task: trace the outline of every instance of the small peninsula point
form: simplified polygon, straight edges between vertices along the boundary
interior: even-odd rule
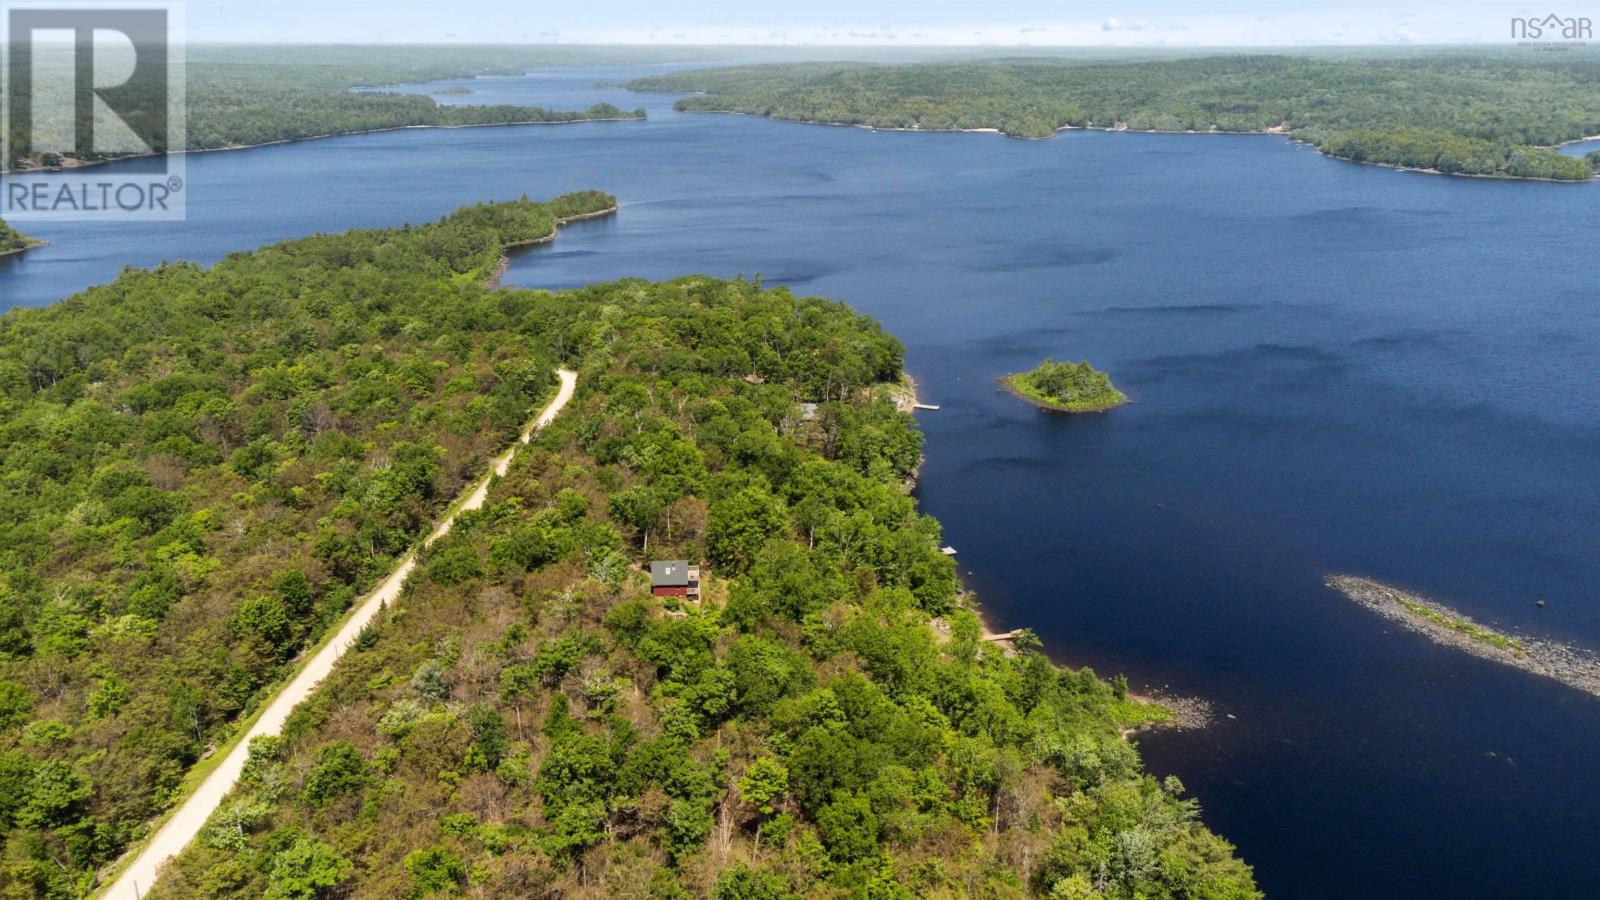
[[[18,253],[41,246],[44,242],[31,237],[17,230],[0,218],[0,257]]]
[[[1600,698],[1600,657],[1588,650],[1527,634],[1509,635],[1484,625],[1434,600],[1363,577],[1335,573],[1325,579],[1326,584],[1350,600],[1411,631],[1415,632],[1440,645],[1452,647],[1468,654],[1553,680]]]

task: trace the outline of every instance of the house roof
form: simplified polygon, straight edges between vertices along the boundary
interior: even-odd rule
[[[670,560],[668,561],[653,561],[650,565],[652,587],[683,587],[689,584],[688,572],[689,566],[686,560]]]

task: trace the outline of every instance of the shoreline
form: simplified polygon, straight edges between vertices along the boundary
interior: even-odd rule
[[[898,411],[907,415],[914,415],[920,404],[920,400],[915,379],[910,373],[902,368],[900,384],[888,387],[889,399]],[[926,458],[924,454],[920,454],[915,467],[902,486],[907,495],[912,494],[919,486],[920,472]]]
[[[1559,144],[1551,145],[1555,148],[1563,147],[1581,143],[1600,141],[1600,134],[1583,137],[1576,138],[1558,143]]]
[[[920,402],[916,381],[910,373],[902,368],[900,384],[888,387],[891,401],[900,412],[911,414],[918,409]]]
[[[6,258],[22,254],[48,245],[50,242],[43,240],[34,240],[26,246],[18,248],[0,251],[0,258]]]
[[[1478,173],[1444,172],[1436,169],[1405,166],[1399,164],[1362,160],[1356,160],[1324,153],[1310,143],[1296,140],[1295,142],[1311,148],[1326,158],[1340,162],[1356,165],[1372,166],[1398,172],[1471,179],[1558,184],[1590,184],[1600,178],[1600,171],[1585,180],[1562,179],[1542,177]],[[1579,140],[1592,140],[1587,138]]]
[[[620,202],[606,209],[557,218],[550,233],[541,237],[504,244],[499,261],[484,285],[492,290],[502,288],[500,281],[508,269],[510,261],[510,250],[554,242],[562,227],[573,222],[600,218],[616,214],[620,208]]]
[[[1184,731],[1208,727],[1215,719],[1212,702],[1202,697],[1176,695],[1163,690],[1146,688],[1142,691],[1129,690],[1126,697],[1134,702],[1158,706],[1166,712],[1167,717],[1118,728],[1124,740],[1138,733],[1161,731]],[[1016,655],[1015,639],[1025,632],[1032,632],[1027,626],[1002,631],[998,629],[990,614],[974,600],[974,594],[965,585],[957,563],[958,607],[972,612],[980,622],[980,642],[998,647],[1006,655]],[[902,383],[890,388],[890,399],[901,412],[911,414],[919,402],[916,380],[909,372],[902,370]],[[908,493],[916,488],[921,466],[919,459],[918,470],[907,481]],[[1066,667],[1071,665],[1040,648],[1054,664]]]
[[[1167,718],[1148,720],[1135,725],[1122,727],[1118,729],[1124,741],[1135,734],[1162,731],[1189,731],[1208,727],[1216,720],[1212,702],[1202,697],[1173,694],[1163,689],[1147,688],[1143,690],[1128,689],[1125,697],[1133,702],[1159,707],[1167,713]],[[1007,655],[1015,655],[1014,639],[1025,632],[1031,633],[1031,629],[1021,628],[997,632],[987,611],[972,601],[970,592],[963,586],[958,595],[959,606],[972,612],[978,617],[981,628],[980,641],[998,647]],[[1072,665],[1040,648],[1052,664],[1071,669]],[[1103,681],[1107,679],[1097,673],[1096,677]]]
[[[0,169],[0,175],[18,176],[22,175],[59,174],[124,161],[165,156],[181,156],[249,150],[337,138],[389,133],[412,130],[455,130],[479,128],[582,124],[589,123],[646,121],[646,117],[632,116],[599,117],[563,120],[533,120],[492,123],[475,123],[455,125],[412,124],[284,138],[257,143],[205,148],[188,148],[177,150],[132,154],[53,167],[33,167],[18,169]]]
[[[1273,136],[1286,138],[1292,143],[1309,147],[1328,159],[1359,165],[1373,166],[1403,172],[1451,177],[1564,184],[1591,184],[1600,178],[1599,172],[1589,178],[1576,180],[1498,174],[1445,172],[1435,169],[1402,166],[1398,164],[1352,159],[1327,153],[1312,143],[1295,137],[1282,125],[1257,130],[1141,129],[1113,126],[1088,126],[1064,125],[1055,127],[1050,135],[1036,136],[1012,135],[995,128],[937,128],[878,126],[862,123],[830,122],[788,118],[729,110],[683,110],[685,114],[707,113],[740,116],[806,125],[854,128],[872,131],[941,134],[997,134],[1007,138],[1029,141],[1043,141],[1063,132],[1074,131],[1113,133],[1247,136]],[[1536,149],[1553,149],[1578,143],[1600,140],[1600,134],[1571,140]],[[685,96],[701,96],[705,92],[695,92]],[[670,92],[637,91],[641,93],[674,93]]]
[[[1592,651],[1539,637],[1521,634],[1511,635],[1483,625],[1435,600],[1364,577],[1345,574],[1330,574],[1323,580],[1326,585],[1349,600],[1439,645],[1453,648],[1473,656],[1555,681],[1600,699],[1600,656]]]

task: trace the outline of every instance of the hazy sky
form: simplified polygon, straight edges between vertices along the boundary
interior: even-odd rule
[[[720,43],[908,45],[913,44],[1236,45],[1504,42],[1509,39],[1509,17],[1556,13],[1566,16],[1595,15],[1594,0],[1528,0],[1522,3],[1493,0],[1400,0],[1393,2],[1318,0],[1155,0],[1129,3],[1028,0],[889,2],[882,0],[681,0],[666,3],[647,0],[464,0],[452,3],[427,0],[285,0],[218,3],[212,0],[187,3],[189,41],[352,42],[533,42]]]

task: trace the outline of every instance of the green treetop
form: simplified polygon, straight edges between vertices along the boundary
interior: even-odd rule
[[[4,221],[0,219],[0,255],[28,249],[42,243],[17,230]]]
[[[1126,396],[1116,389],[1106,374],[1096,370],[1088,363],[1057,362],[1047,359],[1031,371],[1007,376],[1002,380],[1014,392],[1027,399],[1052,409],[1073,412],[1102,411],[1128,402]]]

